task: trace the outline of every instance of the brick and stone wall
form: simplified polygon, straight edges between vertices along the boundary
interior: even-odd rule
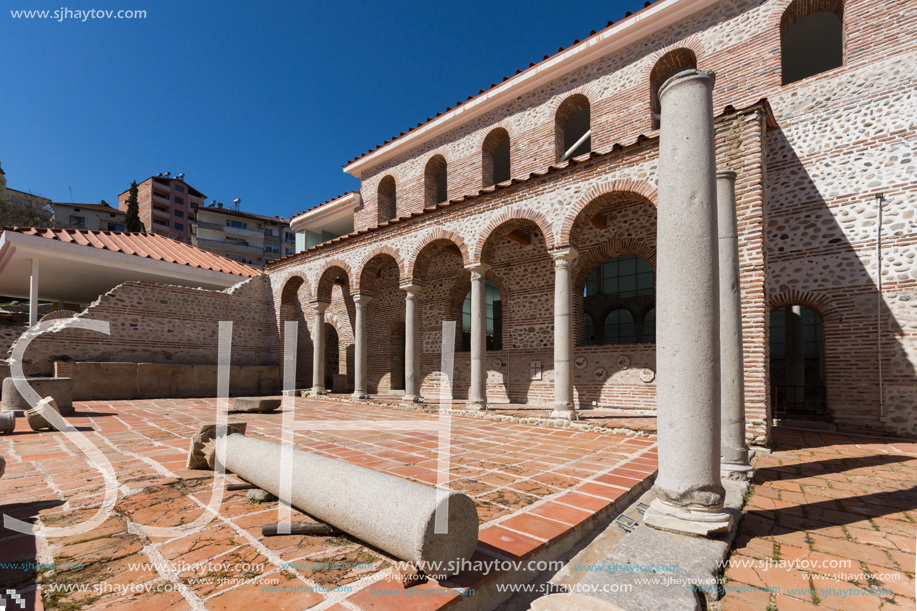
[[[106,321],[110,324],[110,335],[106,336],[92,331],[77,329],[50,330],[33,339],[24,354],[23,365],[26,375],[52,375],[54,361],[76,361],[206,365],[216,364],[218,351],[218,326],[220,321],[233,321],[232,365],[276,365],[277,343],[275,315],[267,276],[257,276],[221,292],[141,282],[124,283],[103,295],[80,314],[79,318]]]

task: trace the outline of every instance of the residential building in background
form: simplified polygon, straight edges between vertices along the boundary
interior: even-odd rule
[[[240,211],[232,207],[225,206],[221,203],[211,202],[210,206],[198,208],[196,212],[196,219],[192,226],[191,242],[194,246],[251,266],[262,268],[267,262],[295,252],[295,238],[287,220],[280,217],[271,217]]]
[[[125,231],[125,212],[113,207],[103,200],[99,204],[92,204],[53,202],[49,205],[53,208],[52,223],[55,227],[121,232]]]
[[[163,175],[153,176],[138,184],[139,217],[147,230],[187,243],[191,242],[191,225],[195,209],[204,205],[205,195],[185,182],[183,173],[173,178],[167,172]],[[129,193],[129,188],[118,195],[118,208],[126,212]]]
[[[301,214],[295,216],[291,219],[290,228],[296,235],[296,247],[295,252],[301,252],[322,243],[341,236],[351,234],[354,230],[354,218],[356,211],[362,207],[362,200],[360,192],[354,191],[325,202]]]

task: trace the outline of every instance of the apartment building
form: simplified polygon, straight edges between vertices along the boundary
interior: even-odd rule
[[[138,193],[139,215],[147,231],[157,233],[187,243],[191,242],[191,226],[195,209],[204,205],[205,195],[184,181],[184,174],[173,177],[167,172],[149,178],[138,184]],[[130,188],[118,195],[118,208],[126,212]]]
[[[280,217],[271,217],[245,212],[226,206],[221,203],[211,202],[209,206],[196,208],[196,219],[192,224],[191,243],[195,246],[251,266],[262,268],[268,262],[295,252],[295,237],[287,220]]]
[[[52,202],[49,206],[53,209],[52,222],[55,227],[121,232],[125,231],[125,220],[126,212],[113,207],[103,200],[97,204]]]

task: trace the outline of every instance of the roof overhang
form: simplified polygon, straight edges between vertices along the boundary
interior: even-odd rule
[[[443,114],[437,118],[344,166],[344,171],[358,178],[366,171],[378,165],[503,105],[528,92],[543,86],[572,71],[619,50],[714,4],[721,0],[663,0],[516,75],[493,88]]]
[[[353,215],[355,211],[362,206],[362,199],[359,192],[354,191],[312,209],[291,219],[290,226],[293,231],[297,232],[309,229],[313,227],[321,227]]]
[[[38,261],[38,292],[40,300],[87,304],[123,282],[141,281],[214,290],[223,290],[247,279],[242,276],[175,263],[171,263],[98,248],[4,230],[0,236],[0,295],[28,299],[32,260]]]

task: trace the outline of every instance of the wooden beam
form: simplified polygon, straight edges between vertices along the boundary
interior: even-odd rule
[[[531,239],[529,234],[521,230],[515,230],[510,232],[507,237],[525,246],[531,245]]]

